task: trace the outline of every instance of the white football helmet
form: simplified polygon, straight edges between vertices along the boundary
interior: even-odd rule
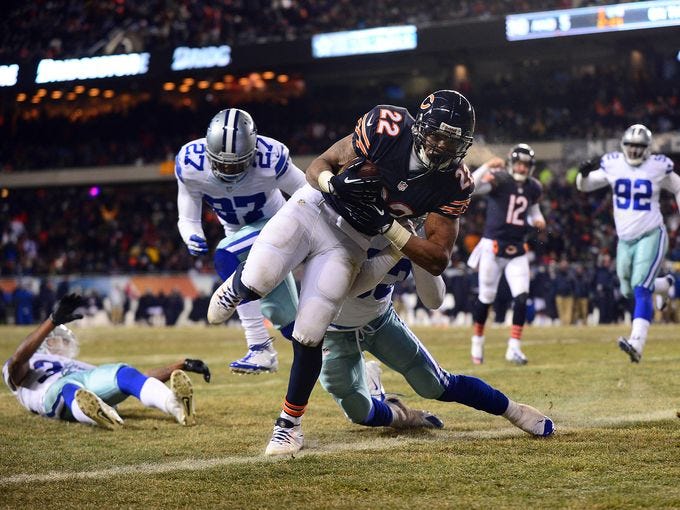
[[[532,175],[536,163],[534,150],[527,144],[521,143],[512,148],[508,156],[507,163],[507,170],[514,180],[520,182],[526,181],[527,178]],[[519,173],[514,171],[514,164],[520,161],[526,165],[528,170],[526,174]]]
[[[632,166],[639,166],[648,158],[651,152],[652,138],[652,133],[648,128],[641,124],[636,124],[631,126],[625,131],[621,141],[621,148],[625,159],[628,164]]]
[[[75,335],[69,328],[64,325],[58,325],[44,340],[36,352],[41,353],[62,356],[69,358],[76,358],[79,353],[79,343]]]
[[[214,116],[209,125],[206,135],[206,150],[213,174],[222,181],[233,185],[245,177],[246,172],[253,162],[256,153],[257,131],[255,124],[251,116],[243,110],[232,108],[221,111]]]

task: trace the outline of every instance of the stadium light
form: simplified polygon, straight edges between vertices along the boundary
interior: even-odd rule
[[[0,87],[12,86],[16,85],[18,76],[19,66],[18,64],[13,64],[9,65],[0,65]]]
[[[414,50],[417,46],[417,29],[415,25],[403,25],[405,26],[381,27],[362,30],[346,31],[313,35],[312,40],[312,54],[314,58],[336,57],[354,55],[379,53],[408,50]]]

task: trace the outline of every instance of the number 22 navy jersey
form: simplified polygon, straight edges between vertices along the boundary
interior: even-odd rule
[[[397,217],[417,217],[429,212],[433,212],[450,217],[457,217],[464,213],[470,202],[470,196],[474,189],[474,184],[468,169],[463,165],[445,172],[439,171],[414,173],[410,171],[413,142],[412,128],[414,119],[405,108],[387,105],[378,105],[358,119],[352,139],[352,144],[357,155],[364,157],[378,167],[384,189],[383,196],[392,216]]]

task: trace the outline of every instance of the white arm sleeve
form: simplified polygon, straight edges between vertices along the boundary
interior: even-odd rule
[[[416,287],[416,292],[425,306],[430,309],[437,309],[442,305],[445,295],[446,290],[444,281],[442,276],[434,276],[430,273],[419,266],[413,263],[412,270]]]
[[[202,205],[200,193],[191,193],[182,181],[178,180],[178,196],[177,200],[178,206],[178,228],[181,236],[184,242],[188,244],[191,235],[197,235],[202,238],[205,239],[201,221]]]
[[[661,182],[661,187],[669,191],[675,195],[676,204],[680,209],[680,178],[677,174],[670,172]]]
[[[307,182],[306,180],[304,172],[289,160],[289,167],[286,171],[277,181],[279,189],[290,196],[292,195]]]
[[[598,169],[589,173],[589,175],[585,178],[579,173],[576,179],[576,186],[579,191],[590,192],[599,189],[609,184],[605,173],[602,169]]]
[[[351,297],[356,297],[375,288],[383,279],[387,273],[403,256],[399,251],[391,244],[371,258],[366,260],[362,265],[360,271],[355,280],[348,294]]]
[[[536,220],[543,220],[545,223],[545,219],[543,216],[538,203],[534,203],[529,209],[527,219],[528,223],[533,226]]]
[[[474,181],[475,189],[473,193],[475,195],[479,195],[486,194],[490,192],[492,188],[491,183],[487,182],[482,182],[482,179],[489,169],[487,165],[482,165],[473,172],[472,176]]]

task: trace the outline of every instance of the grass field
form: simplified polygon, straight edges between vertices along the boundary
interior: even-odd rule
[[[488,329],[486,364],[478,367],[469,364],[469,329],[415,329],[434,355],[449,371],[479,376],[517,400],[537,406],[553,418],[558,430],[552,439],[535,439],[523,433],[503,419],[457,405],[420,399],[397,374],[385,370],[382,378],[388,392],[401,393],[410,405],[435,411],[445,422],[445,430],[404,432],[365,428],[349,423],[331,398],[317,384],[303,423],[307,446],[296,458],[270,459],[262,456],[286,389],[291,357],[291,347],[279,339],[280,373],[264,376],[239,376],[228,373],[227,362],[244,355],[240,330],[229,328],[115,328],[76,330],[82,345],[80,358],[90,362],[125,361],[143,370],[187,356],[204,358],[214,373],[210,385],[193,373],[199,422],[195,428],[182,428],[160,412],[144,408],[131,398],[118,408],[126,423],[123,429],[115,432],[33,416],[20,407],[7,389],[0,390],[0,508],[392,508],[680,508],[680,395],[680,327],[653,325],[642,363],[633,366],[615,344],[616,336],[627,332],[625,327],[526,328],[524,350],[531,362],[525,367],[510,366],[503,359],[507,330]],[[5,360],[28,332],[27,328],[0,328],[0,357]]]

